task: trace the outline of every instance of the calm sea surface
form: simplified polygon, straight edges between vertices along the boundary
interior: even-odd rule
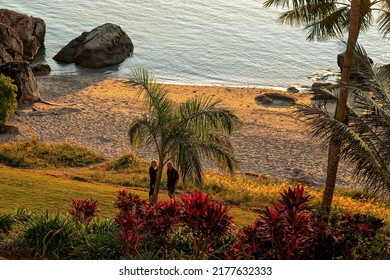
[[[337,71],[336,55],[343,50],[343,45],[337,40],[321,43],[307,42],[305,31],[276,23],[279,10],[262,8],[262,0],[242,0],[238,1],[228,0],[152,0],[148,1],[134,0],[95,0],[0,0],[0,7],[10,9],[44,19],[47,25],[45,50],[37,59],[48,63],[52,68],[52,74],[69,74],[102,73],[106,75],[124,77],[130,74],[133,67],[147,67],[157,79],[169,83],[230,85],[245,86],[267,86],[310,85],[313,80],[329,71]],[[52,58],[61,48],[84,31],[88,31],[107,22],[112,22],[122,27],[132,40],[135,46],[134,55],[117,67],[94,70],[90,70],[70,64],[65,65],[55,62]],[[381,38],[373,27],[369,33],[362,36],[361,42],[371,57],[378,63],[390,63],[390,43]]]

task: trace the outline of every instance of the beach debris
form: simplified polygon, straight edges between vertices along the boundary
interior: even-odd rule
[[[23,59],[28,60],[32,60],[38,52],[41,46],[43,46],[45,37],[46,27],[45,21],[39,18],[26,15],[27,14],[20,13],[6,9],[0,9],[0,22],[8,26],[14,30],[17,34],[23,45]]]
[[[133,53],[134,46],[131,40],[126,33],[122,30],[120,26],[111,23],[107,23],[93,29],[89,32],[84,32],[79,36],[71,41],[58,52],[53,58],[59,62],[70,63],[76,63],[89,68],[97,68],[119,64],[127,58]]]
[[[264,93],[259,95],[255,97],[255,101],[257,105],[261,105],[266,107],[283,108],[290,107],[297,103],[297,98],[294,97],[288,94],[282,93],[272,92],[270,93]]]

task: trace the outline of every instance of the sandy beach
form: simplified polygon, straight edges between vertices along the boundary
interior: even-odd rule
[[[143,146],[136,149],[130,146],[127,135],[129,125],[133,119],[145,113],[145,108],[141,100],[135,98],[136,89],[120,80],[95,76],[70,76],[50,75],[37,78],[43,100],[57,105],[56,106],[40,103],[21,106],[8,124],[19,127],[20,134],[0,135],[0,142],[19,140],[26,140],[33,137],[50,142],[68,142],[85,146],[110,158],[118,157],[130,151],[147,160],[156,157],[152,148]],[[256,104],[255,97],[262,93],[276,91],[268,89],[237,87],[209,86],[165,85],[169,90],[170,97],[177,103],[196,95],[206,95],[223,100],[221,106],[230,108],[243,120],[244,124],[231,139],[239,162],[239,172],[260,174],[283,179],[301,181],[314,186],[324,185],[326,165],[326,151],[318,139],[312,139],[303,123],[293,117],[293,108],[267,108]],[[343,163],[340,168],[338,184],[345,187],[354,187],[350,171]],[[307,101],[310,97],[310,93],[296,93],[295,97],[302,101]],[[212,168],[211,164],[206,168]]]

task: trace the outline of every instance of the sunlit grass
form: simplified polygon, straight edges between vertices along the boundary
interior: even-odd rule
[[[0,212],[11,212],[18,208],[60,211],[66,211],[70,206],[70,198],[85,199],[90,198],[98,200],[101,205],[101,215],[107,217],[113,217],[115,213],[113,205],[117,191],[124,188],[130,188],[142,198],[147,200],[149,183],[148,168],[148,163],[129,153],[116,160],[99,164],[88,168],[55,168],[65,157],[57,157],[49,156],[55,163],[50,163],[48,168],[43,168],[48,162],[38,165],[42,168],[27,171],[0,166]],[[264,208],[280,198],[280,193],[287,189],[296,185],[289,182],[262,177],[252,177],[241,175],[230,176],[230,174],[207,171],[204,175],[204,185],[200,188],[214,199],[222,201],[230,205],[237,224],[241,226],[252,223],[258,216]],[[333,208],[339,213],[358,213],[375,216],[383,219],[390,225],[390,207],[384,203],[382,203],[373,195],[359,191],[342,190],[336,192],[333,201]],[[10,155],[12,151],[24,151],[18,155],[22,162],[28,162],[33,163],[41,160],[40,155],[55,154],[60,155],[65,153],[69,148],[68,144],[54,145],[39,143],[34,140],[26,143],[12,143],[0,145],[0,154],[8,149]],[[73,150],[82,163],[90,162],[91,155],[100,162],[102,157],[76,146],[72,146]],[[322,198],[322,190],[306,186],[306,193],[311,196],[310,204],[318,209]],[[200,187],[188,183],[184,186],[180,182],[177,189],[179,194],[189,191]],[[167,200],[165,176],[163,176],[160,198]],[[31,152],[35,147],[41,152]],[[52,148],[57,152],[51,153]]]
[[[31,168],[54,167],[81,167],[104,162],[104,157],[83,147],[67,143],[57,144],[50,144],[33,139],[27,142],[13,142],[5,143],[0,145],[0,163],[14,167]]]

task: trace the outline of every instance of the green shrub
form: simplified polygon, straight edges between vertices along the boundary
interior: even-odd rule
[[[5,143],[0,146],[0,162],[9,166],[16,167],[34,168],[45,167],[82,167],[103,162],[104,158],[100,155],[83,147],[66,143],[60,144],[50,144],[38,141],[33,139],[27,142]]]
[[[34,214],[30,211],[26,209],[22,208],[17,208],[14,215],[16,221],[20,223],[23,223],[31,220]]]
[[[121,252],[120,243],[118,238],[119,234],[119,229],[115,222],[111,220],[97,220],[90,223],[89,227],[85,228],[79,232],[79,238],[76,245],[71,253],[71,259],[96,260],[113,260],[121,258]]]
[[[73,246],[76,229],[75,223],[73,221],[70,217],[59,214],[50,214],[46,212],[38,215],[34,215],[32,219],[23,225],[23,232],[24,244],[28,247],[31,254],[38,258],[65,259],[69,257],[71,251]]]
[[[8,214],[0,214],[0,233],[2,232],[4,233],[8,233],[11,229],[15,222],[16,222],[14,218],[11,214],[7,213]]]
[[[12,84],[13,80],[10,78],[1,74],[0,75],[0,127],[4,125],[8,120],[11,115],[13,114],[17,106],[16,94],[17,88],[14,84]]]
[[[111,162],[107,164],[107,170],[119,171],[124,170],[131,169],[129,168],[139,167],[140,164],[144,163],[143,161],[133,154],[129,153],[122,156],[118,159]]]

